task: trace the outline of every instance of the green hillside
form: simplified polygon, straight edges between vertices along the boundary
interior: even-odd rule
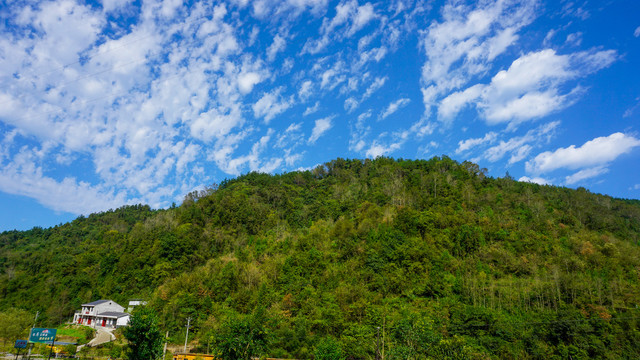
[[[375,359],[376,346],[385,359],[594,359],[640,359],[640,202],[593,194],[582,188],[576,190],[518,182],[509,177],[489,178],[475,163],[458,163],[446,157],[415,161],[380,158],[373,160],[335,160],[311,171],[272,175],[252,173],[188,195],[179,207],[155,211],[146,206],[131,206],[74,220],[54,228],[0,233],[0,311],[9,312],[16,308],[43,314],[39,323],[53,325],[69,320],[81,303],[108,298],[124,304],[131,298],[147,298],[176,343],[183,341],[187,316],[192,318],[190,335],[196,350],[219,349],[231,338],[252,339],[253,355],[309,359],[339,349],[347,359]]]

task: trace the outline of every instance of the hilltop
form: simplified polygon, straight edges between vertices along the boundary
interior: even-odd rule
[[[330,343],[342,349],[348,359],[374,358],[378,327],[384,359],[451,358],[640,358],[640,310],[640,202],[559,187],[518,182],[508,177],[490,178],[476,164],[437,157],[429,160],[353,160],[337,159],[311,170],[275,175],[250,173],[188,195],[180,206],[158,211],[140,204],[84,217],[54,228],[0,233],[0,311],[16,308],[44,311],[44,322],[55,324],[67,321],[80,304],[105,297],[122,303],[131,298],[145,298],[160,316],[161,324],[178,344],[184,337],[185,318],[192,317],[193,345],[202,351],[247,328],[243,336],[259,336],[265,347],[256,351],[276,357],[310,358],[317,349]]]

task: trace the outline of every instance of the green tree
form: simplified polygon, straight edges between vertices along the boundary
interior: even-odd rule
[[[319,342],[315,349],[314,356],[314,360],[341,360],[345,358],[340,344],[339,342],[332,338],[325,338]]]
[[[159,359],[162,354],[162,343],[163,337],[158,325],[157,317],[154,311],[150,307],[142,306],[136,309],[130,319],[129,326],[124,329],[124,336],[128,341],[127,354],[128,360],[152,360]]]
[[[230,316],[223,324],[217,333],[213,337],[214,346],[218,355],[224,359],[233,360],[243,359],[248,360],[253,357],[259,357],[266,352],[269,344],[269,334],[265,323],[266,319],[263,309],[258,309],[256,313],[250,316],[240,315]]]
[[[27,335],[27,329],[29,328],[32,317],[32,315],[26,311],[14,308],[11,308],[6,311],[0,313],[0,337],[6,342],[12,342]]]

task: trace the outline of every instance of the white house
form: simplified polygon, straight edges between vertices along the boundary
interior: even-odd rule
[[[79,324],[97,327],[101,326],[114,328],[127,325],[129,321],[130,315],[124,312],[124,307],[111,300],[100,300],[82,305],[81,311],[75,313],[73,322]]]

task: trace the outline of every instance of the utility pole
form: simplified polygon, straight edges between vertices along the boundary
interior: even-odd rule
[[[377,329],[376,345],[375,360],[380,360],[380,352],[379,348],[380,342],[380,327],[375,328]]]
[[[166,355],[168,339],[169,332],[167,329],[165,337],[165,341],[163,353],[163,360],[165,359]]]
[[[185,355],[187,352],[187,345],[189,329],[190,325],[191,317],[188,317],[187,320],[188,320],[186,336],[185,338],[184,351]]]
[[[38,316],[39,316],[39,311],[37,311],[34,321],[34,323],[29,334],[29,338],[31,335],[31,331],[32,333],[33,328],[35,328]],[[33,344],[30,344],[28,351],[27,358],[27,360],[30,359],[31,349],[32,351]]]

